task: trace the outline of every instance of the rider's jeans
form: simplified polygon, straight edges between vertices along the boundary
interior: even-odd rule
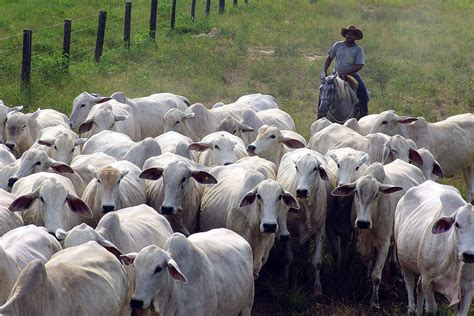
[[[368,104],[369,98],[368,94],[367,89],[364,82],[360,76],[358,75],[351,75],[358,81],[359,87],[358,85],[357,96],[359,100],[360,113],[360,117],[364,117],[364,116],[368,115]]]

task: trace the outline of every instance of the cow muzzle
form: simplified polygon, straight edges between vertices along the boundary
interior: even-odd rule
[[[251,144],[247,146],[247,153],[251,156],[255,155],[256,153],[255,154],[256,146]]]
[[[371,225],[372,224],[368,221],[358,220],[356,222],[356,227],[360,229],[370,229]]]
[[[18,181],[18,177],[10,177],[8,180],[8,187],[13,187],[14,184]]]
[[[474,253],[463,253],[462,256],[462,261],[466,263],[474,263]]]
[[[308,192],[309,193],[307,189],[298,189],[297,188],[296,193],[297,198],[308,198],[309,196]]]
[[[177,209],[171,206],[162,206],[161,209],[161,214],[166,215],[173,215],[177,214]]]
[[[263,225],[263,232],[266,233],[275,233],[277,229],[277,224],[265,223]]]
[[[10,151],[14,151],[13,150],[15,146],[16,145],[11,143],[7,143],[5,144]]]
[[[141,300],[131,299],[130,303],[130,307],[133,309],[142,309],[144,304],[145,303]]]
[[[102,208],[102,213],[106,214],[107,213],[111,212],[115,210],[115,206],[113,205],[103,205]]]

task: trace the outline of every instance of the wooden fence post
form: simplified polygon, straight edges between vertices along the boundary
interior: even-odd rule
[[[132,2],[128,1],[125,4],[125,8],[124,27],[124,40],[125,44],[128,49],[130,48],[130,44],[131,24],[131,18],[132,6]]]
[[[221,16],[224,12],[225,8],[225,0],[219,0],[219,13]]]
[[[248,0],[245,0],[245,4],[248,4]]]
[[[210,10],[211,0],[206,0],[205,13],[206,17],[208,17],[210,12]]]
[[[100,11],[99,14],[98,28],[95,52],[95,62],[99,62],[102,55],[104,40],[105,35],[106,19],[106,11]]]
[[[72,22],[70,19],[66,19],[65,21],[64,19],[64,26],[63,47],[63,67],[67,70],[69,66],[70,51],[71,33]]]
[[[156,21],[158,4],[158,0],[151,0],[150,20],[150,38],[154,40],[155,40],[156,32]]]
[[[196,0],[192,0],[191,11],[191,16],[193,22],[195,18],[195,10],[196,4]]]
[[[171,19],[170,26],[171,30],[174,30],[175,26],[176,9],[176,0],[173,0],[172,3]]]
[[[22,90],[24,90],[28,88],[30,82],[31,62],[31,58],[32,36],[32,30],[25,29],[27,30],[23,30],[23,48],[22,57],[21,80],[21,86]]]
[[[233,0],[233,4],[235,8],[238,4],[238,0]]]

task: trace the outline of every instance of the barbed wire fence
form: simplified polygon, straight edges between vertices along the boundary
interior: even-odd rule
[[[30,86],[31,76],[41,75],[40,70],[47,75],[53,72],[68,71],[70,65],[93,60],[98,64],[102,57],[124,48],[130,49],[134,35],[148,33],[149,40],[156,41],[157,27],[158,0],[136,0],[126,2],[122,5],[109,8],[96,14],[70,19],[65,19],[63,23],[57,23],[37,28],[25,29],[21,32],[15,32],[0,38],[0,80],[19,81],[21,90],[26,92]],[[169,8],[170,12],[169,28],[172,32],[176,26],[177,0],[170,0],[171,4]],[[189,18],[194,22],[196,18],[196,0],[185,0],[190,2]],[[225,0],[213,0],[216,4],[219,15],[225,14]],[[211,0],[205,0],[205,10],[202,16],[208,17],[211,10]],[[238,7],[238,0],[227,0],[232,2],[233,7]],[[249,0],[240,0],[247,5]]]

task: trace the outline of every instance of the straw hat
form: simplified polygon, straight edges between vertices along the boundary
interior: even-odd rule
[[[349,31],[354,32],[357,41],[363,39],[363,32],[354,26],[352,25],[346,28],[342,28],[341,30],[341,34],[344,38],[345,37],[347,32]]]

